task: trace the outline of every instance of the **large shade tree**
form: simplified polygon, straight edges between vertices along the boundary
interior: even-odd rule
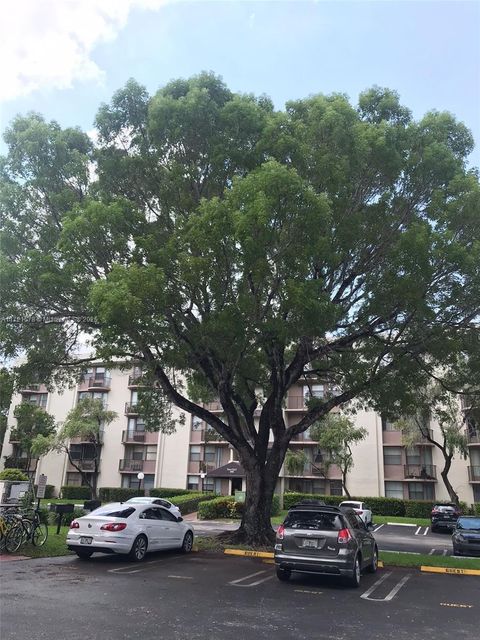
[[[146,423],[155,429],[156,408],[172,403],[204,420],[236,449],[246,474],[247,492],[245,509],[237,539],[258,545],[272,540],[269,505],[290,440],[345,401],[360,397],[377,406],[396,393],[398,380],[408,380],[400,402],[408,405],[409,392],[455,353],[475,344],[474,322],[480,308],[480,232],[478,175],[465,167],[473,142],[470,132],[449,113],[430,112],[416,122],[393,91],[375,88],[363,93],[355,106],[342,94],[319,95],[288,103],[285,110],[275,111],[269,99],[235,94],[211,73],[168,83],[152,97],[132,80],[98,111],[96,147],[79,129],[66,129],[35,114],[16,118],[4,134],[9,153],[1,162],[2,282],[3,320],[0,339],[9,358],[24,350],[30,367],[45,378],[53,370],[58,384],[73,362],[80,336],[90,336],[99,358],[130,358],[142,363],[154,386],[147,403],[152,409]],[[286,425],[282,408],[290,388],[312,372],[334,392],[309,400],[306,413],[295,424]],[[203,403],[218,397],[224,414],[211,413]]]

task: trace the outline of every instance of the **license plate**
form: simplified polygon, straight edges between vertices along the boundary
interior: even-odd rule
[[[93,538],[91,537],[80,537],[80,544],[86,544],[88,545],[92,543]]]
[[[306,548],[317,548],[318,544],[318,541],[315,539],[305,539],[303,540],[303,544],[302,546]]]

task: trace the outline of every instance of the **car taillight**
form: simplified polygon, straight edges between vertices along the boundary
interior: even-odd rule
[[[338,534],[337,541],[338,544],[345,544],[352,539],[350,532],[347,528],[343,528],[345,529],[340,530]]]
[[[79,523],[75,520],[73,520],[70,524],[70,529],[78,529],[80,527]]]
[[[440,512],[436,509],[432,509],[432,510],[431,514],[433,515],[438,513]]]
[[[362,515],[363,513],[363,511],[361,510],[355,510],[355,513],[359,515]]]
[[[125,523],[108,523],[106,524],[101,526],[100,529],[102,530],[114,532],[120,531],[124,530],[127,526],[127,524]]]
[[[280,525],[280,526],[277,531],[277,538],[281,540],[285,539],[284,538],[284,533],[285,529],[284,525]]]

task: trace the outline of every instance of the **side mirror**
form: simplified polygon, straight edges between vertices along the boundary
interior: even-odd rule
[[[182,517],[178,517],[177,520],[177,522],[183,522],[183,518]]]

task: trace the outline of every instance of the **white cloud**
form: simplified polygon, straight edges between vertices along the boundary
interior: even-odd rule
[[[130,11],[136,9],[157,10],[170,0],[0,0],[0,102],[13,99],[41,88],[70,88],[75,81],[101,81],[104,73],[92,58],[92,53],[98,44],[114,40],[127,22]]]

